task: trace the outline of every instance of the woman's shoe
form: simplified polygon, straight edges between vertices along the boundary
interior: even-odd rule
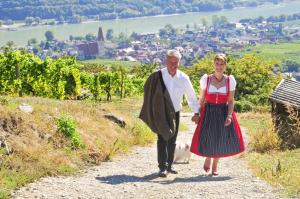
[[[216,171],[212,171],[212,176],[218,176],[220,174]]]
[[[210,169],[210,167],[208,167],[204,164],[203,168],[206,173],[208,173]]]
[[[212,176],[218,176],[219,175],[217,171],[219,158],[215,158],[213,161],[212,170]]]
[[[206,173],[208,173],[210,171],[211,159],[210,158],[206,158],[204,162],[203,168]],[[210,166],[207,166],[208,165]]]

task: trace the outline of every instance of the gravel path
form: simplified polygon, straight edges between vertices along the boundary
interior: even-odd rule
[[[239,198],[280,198],[278,194],[278,190],[272,187],[265,182],[251,175],[245,162],[237,157],[221,159],[219,166],[219,176],[213,177],[210,175],[206,175],[202,169],[204,158],[193,156],[189,164],[176,164],[175,167],[180,173],[176,175],[170,173],[167,178],[157,178],[156,144],[146,147],[134,147],[130,154],[117,156],[112,162],[103,162],[101,165],[90,168],[75,176],[65,177],[47,177],[21,188],[13,193],[13,198],[47,198],[51,199],[74,198],[78,199],[95,198],[137,198],[141,199],[148,198]],[[190,142],[195,126],[190,121],[190,115],[182,113],[181,120],[191,129],[186,132],[179,132],[178,141],[185,142]]]

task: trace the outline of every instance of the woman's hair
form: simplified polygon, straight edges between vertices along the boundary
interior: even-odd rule
[[[225,54],[216,54],[214,58],[214,61],[219,60],[223,60],[226,65],[227,63],[227,58]]]

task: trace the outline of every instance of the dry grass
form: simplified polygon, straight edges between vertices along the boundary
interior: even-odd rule
[[[300,146],[300,115],[299,111],[292,107],[293,106],[288,106],[287,109],[289,114],[289,118],[290,124],[289,122],[290,135],[292,143],[296,146]]]
[[[282,194],[286,195],[293,198],[300,198],[300,167],[299,169],[300,161],[300,149],[296,150],[286,151],[279,152],[281,151],[273,151],[275,152],[260,154],[262,153],[248,153],[246,157],[249,161],[254,174],[262,178],[272,184],[281,188],[282,190]]]
[[[251,148],[250,152],[243,156],[250,162],[251,168],[254,174],[262,178],[272,184],[281,187],[284,195],[295,197],[295,198],[300,197],[300,171],[299,167],[300,163],[300,149],[292,150],[280,151],[281,141],[279,138],[278,134],[274,131],[271,114],[266,112],[265,113],[253,112],[239,114],[239,118],[240,124],[248,129],[249,135],[249,144]]]
[[[136,119],[138,113],[141,105],[141,99],[128,99],[120,101],[98,103],[86,101],[62,101],[49,99],[25,97],[23,98],[11,98],[5,97],[8,103],[0,105],[0,136],[5,137],[9,147],[13,149],[13,153],[8,156],[0,146],[0,198],[4,198],[8,197],[9,190],[16,188],[32,181],[46,175],[63,175],[73,173],[88,164],[97,164],[104,160],[112,158],[114,154],[128,151],[131,145],[136,144],[145,144],[153,141],[154,134]],[[85,144],[85,148],[78,150],[72,150],[70,146],[70,141],[57,132],[56,120],[62,113],[67,113],[73,117],[77,123],[77,131]],[[122,117],[126,122],[126,128],[122,128],[102,116],[106,113],[112,113],[117,116]],[[31,114],[26,114],[17,109],[18,105],[24,103],[32,105],[35,111]]]
[[[249,146],[251,151],[259,152],[262,153],[280,149],[281,140],[280,139],[277,133],[275,132],[272,121],[271,114],[266,112],[265,113],[261,112],[248,112],[246,113],[240,113],[239,116],[239,120],[242,126],[246,127],[248,129],[250,138],[249,141]]]

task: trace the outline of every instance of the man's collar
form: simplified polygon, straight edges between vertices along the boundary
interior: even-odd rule
[[[170,78],[174,78],[174,77],[179,78],[179,71],[177,68],[176,72],[177,73],[173,76],[170,74],[167,68],[168,67],[165,67],[161,70],[166,70],[163,72],[167,73],[167,74]]]

